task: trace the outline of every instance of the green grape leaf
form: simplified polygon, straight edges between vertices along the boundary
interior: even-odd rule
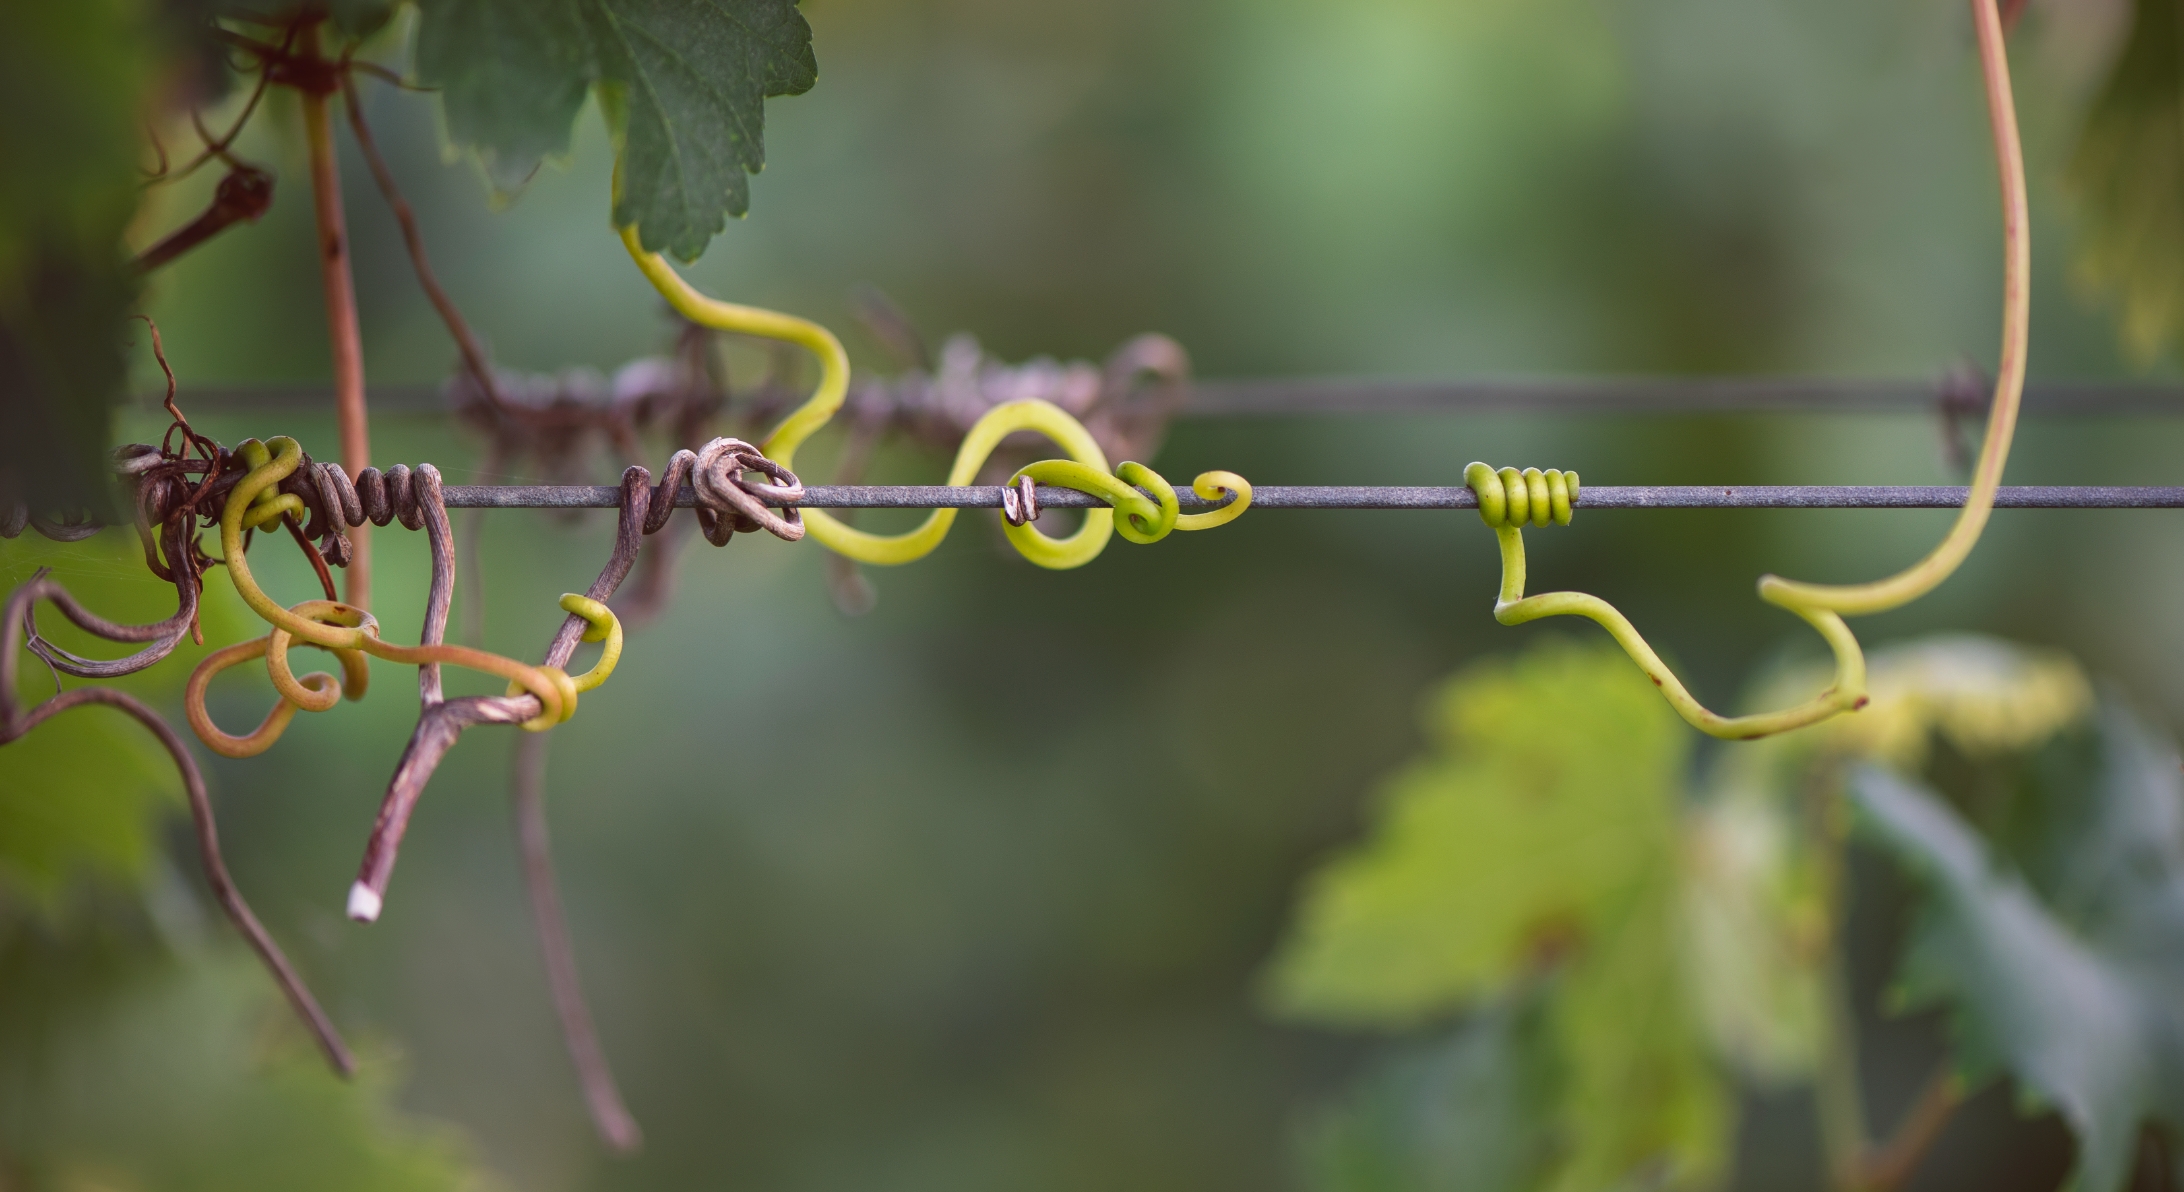
[[[2093,703],[2092,686],[2069,656],[1984,637],[1952,633],[1876,650],[1869,658],[1869,704],[1861,711],[1803,731],[1744,744],[1718,753],[1704,795],[1687,816],[1685,838],[1685,927],[1700,1007],[1715,1048],[1761,1082],[1779,1084],[1805,1079],[1815,1070],[1823,1040],[1822,989],[1831,924],[1815,824],[1809,820],[1814,783],[1836,788],[1846,759],[1866,759],[1909,774],[1925,766],[1937,740],[1968,760],[2021,756],[2082,720]],[[1782,669],[1758,682],[1751,707],[1783,707],[1829,681],[1825,670],[1801,665]]]
[[[26,498],[45,512],[86,505],[105,512],[109,503],[105,464],[111,409],[126,385],[125,322],[136,288],[123,253],[122,236],[140,194],[137,165],[146,87],[157,75],[150,51],[149,23],[133,4],[86,3],[0,5],[0,132],[0,155],[12,165],[0,173],[0,428],[0,503]]]
[[[1625,909],[1632,890],[1675,855],[1678,805],[1690,739],[1653,687],[1619,655],[1553,643],[1507,664],[1490,663],[1466,672],[1444,687],[1428,716],[1436,746],[1386,788],[1373,839],[1314,874],[1271,978],[1274,1001],[1287,1013],[1323,1022],[1401,1027],[1431,1020],[1494,990],[1597,931]]]
[[[1399,1045],[1374,1064],[1337,1104],[1319,1117],[1306,1144],[1304,1158],[1310,1183],[1321,1192],[1506,1192],[1536,1187],[1550,1171],[1555,1152],[1553,1108],[1561,1083],[1542,999],[1532,990],[1481,1009],[1458,1028],[1440,1037]]]
[[[2088,286],[2111,294],[2119,304],[2124,339],[2137,352],[2150,358],[2184,329],[2184,43],[2177,34],[2184,11],[2178,0],[2135,0],[2132,31],[2086,123],[2069,168],[2069,181],[2083,216],[2078,269]]]
[[[1672,855],[1661,857],[1595,932],[1594,942],[1575,957],[1556,995],[1554,1028],[1567,1076],[1559,1114],[1569,1153],[1551,1187],[1561,1192],[1590,1192],[1629,1185],[1635,1175],[1654,1188],[1708,1187],[1715,1183],[1727,1164],[1734,1126],[1733,1093],[1711,1055],[1692,999],[1681,945],[1676,875]]]
[[[1710,1059],[1686,986],[1679,932],[1679,807],[1690,737],[1645,678],[1614,650],[1581,649],[1551,641],[1508,664],[1488,664],[1459,675],[1434,702],[1435,749],[1391,784],[1371,841],[1315,875],[1269,980],[1273,1005],[1289,1017],[1347,1026],[1398,1028],[1420,1025],[1549,973],[1548,1020],[1563,1077],[1554,1112],[1560,1151],[1549,1186],[1577,1191],[1608,1187],[1639,1173],[1661,1186],[1702,1186],[1726,1160],[1732,1109],[1726,1084]]]
[[[579,0],[420,0],[420,19],[416,37],[416,68],[421,81],[439,88],[449,138],[475,155],[496,191],[511,192],[521,189],[543,159],[567,154],[574,123],[597,71]]]
[[[557,0],[537,4],[515,0],[422,0],[416,62],[423,82],[440,87],[450,136],[476,153],[497,188],[519,188],[543,158],[567,152],[574,118],[588,89],[596,87],[616,138],[619,174],[612,221],[619,227],[637,226],[644,247],[693,261],[730,217],[748,211],[748,175],[764,168],[764,98],[808,91],[817,78],[809,26],[793,0]]]
[[[2051,784],[2027,797],[2046,805],[2053,840],[2030,871],[2013,865],[1939,796],[1900,776],[1872,766],[1856,770],[1849,786],[1864,825],[1927,889],[1898,976],[1898,994],[1906,1008],[1947,1004],[1957,1064],[1974,1080],[2006,1069],[2032,1095],[2057,1109],[2079,1139],[2076,1186],[2090,1192],[2115,1192],[2130,1178],[2142,1126],[2149,1122],[2184,1131],[2184,787],[2175,750],[2156,739],[2120,707],[2107,706],[2099,719],[2100,761],[2093,780]]]
[[[1825,1034],[1823,984],[1831,928],[1817,851],[1792,814],[1793,803],[1750,781],[1755,762],[1773,761],[1764,742],[1722,754],[1710,792],[1687,816],[1682,912],[1699,1013],[1716,1050],[1763,1084],[1780,1085],[1806,1079],[1816,1068]]]

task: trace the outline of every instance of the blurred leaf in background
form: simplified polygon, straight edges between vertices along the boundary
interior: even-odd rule
[[[1937,738],[1965,758],[1984,759],[2023,753],[2080,720],[2092,705],[2091,688],[2075,662],[2065,655],[1967,635],[1947,635],[1877,650],[1868,659],[1870,702],[1861,710],[1800,732],[1747,743],[1720,752],[1703,796],[1692,805],[1685,824],[1686,924],[1700,1006],[1714,1043],[1743,1073],[1768,1086],[1812,1078],[1826,1040],[1822,989],[1837,918],[1834,840],[1840,833],[1828,804],[1851,758],[1876,762],[1913,775],[1925,769]],[[1828,681],[1826,671],[1797,665],[1760,681],[1748,707],[1785,707]]]
[[[1854,1006],[1832,1003],[1845,910],[1840,791],[1849,765],[1878,762],[1910,775],[1934,765],[1937,741],[1959,759],[2020,761],[2085,718],[2092,690],[2067,656],[1958,635],[1877,651],[1870,660],[1871,700],[1863,711],[1796,734],[1719,748],[1704,785],[1687,798],[1688,733],[1621,653],[1546,642],[1511,663],[1480,665],[1452,680],[1434,702],[1435,753],[1393,782],[1371,843],[1325,867],[1312,883],[1272,975],[1276,1007],[1295,1018],[1347,1027],[1413,1029],[1471,1011],[1441,1036],[1398,1044],[1314,1128],[1305,1160],[1319,1188],[1345,1191],[1491,1188],[1593,1190],[1627,1186],[1703,1186],[1726,1174],[1735,1115],[1730,1070],[1765,1088],[1819,1082],[1820,1131],[1834,1169],[1850,1178],[1872,1159],[1855,1063]],[[2009,987],[1997,997],[2040,997],[2042,975],[1981,970],[1957,953],[1936,970],[1967,984]],[[1762,682],[1753,705],[1778,706],[1826,679],[1798,666]],[[2167,825],[2096,816],[2108,841],[2157,835],[2182,851],[2180,810]],[[2118,859],[2071,849],[2067,872],[2102,871]],[[2136,916],[2162,904],[2128,890],[2112,901]],[[2090,771],[2065,759],[2049,767],[2065,785]],[[2039,816],[2027,840],[2068,839]],[[1830,1088],[1848,1097],[1831,1123]],[[2146,765],[2125,767],[2145,786]]]
[[[147,15],[133,0],[84,0],[78,4],[16,3],[0,6],[0,159],[11,164],[0,172],[0,428],[0,502],[30,499],[43,511],[109,506],[103,462],[109,443],[111,407],[124,395],[126,317],[136,297],[136,281],[122,250],[122,235],[138,203],[143,126],[155,80]]]
[[[1659,1186],[1704,1186],[1721,1174],[1732,1130],[1730,1091],[1709,1054],[1686,992],[1677,928],[1677,830],[1691,735],[1622,654],[1550,640],[1513,661],[1484,664],[1457,676],[1432,703],[1433,752],[1391,784],[1372,841],[1329,865],[1312,881],[1272,975],[1272,999],[1286,1017],[1352,1027],[1404,1028],[1453,1016],[1540,980],[1545,1042],[1528,1048],[1494,1043],[1495,1014],[1482,1015],[1457,1036],[1456,1053],[1529,1069],[1513,1079],[1439,1084],[1441,1096],[1469,1090],[1452,1115],[1497,1114],[1512,1090],[1548,1086],[1554,1159],[1537,1182],[1519,1160],[1508,1163],[1512,1187],[1602,1188],[1642,1174]],[[1381,1082],[1405,1083],[1400,1056]],[[1373,1188],[1371,1180],[1329,1186]]]
[[[160,851],[161,829],[180,808],[181,782],[172,760],[144,727],[115,709],[94,706],[65,712],[8,746],[0,772],[0,899],[17,898],[51,916],[80,878],[127,889],[139,887]],[[12,589],[45,565],[89,610],[125,622],[150,622],[173,614],[175,589],[145,569],[135,540],[126,531],[108,530],[80,543],[56,544],[32,534],[0,543],[0,587]],[[188,643],[165,664],[112,683],[156,704],[178,696],[187,674]],[[199,621],[214,642],[236,640],[245,631],[230,588],[218,580],[208,585]],[[41,634],[56,644],[93,657],[116,657],[115,645],[84,635],[49,605],[32,611]],[[82,686],[86,680],[61,679],[26,651],[18,660],[17,697],[26,708],[54,694],[58,685]]]
[[[1559,1065],[1538,989],[1524,989],[1498,1003],[1491,1003],[1439,1038],[1396,1048],[1317,1122],[1306,1144],[1305,1165],[1316,1187],[1353,1192],[1404,1192],[1423,1188],[1442,1192],[1476,1192],[1535,1187],[1554,1166],[1555,1110]]]
[[[1850,789],[1871,834],[1927,888],[1898,977],[1904,1007],[1949,1006],[1956,1063],[1968,1083],[2008,1072],[2039,1102],[2059,1110],[2080,1142],[2075,1185],[2089,1192],[2113,1192],[2131,1182],[2143,1128],[2184,1131],[2184,901],[2184,786],[2177,750],[2113,700],[2103,703],[2093,731],[2097,744],[2043,766],[2013,800],[2017,853],[1989,839],[1941,794],[1897,774],[1873,767],[1857,770]]]
[[[2118,306],[2124,340],[2141,357],[2150,358],[2173,342],[2184,326],[2184,0],[2135,0],[2131,33],[2089,117],[2071,166],[2070,181],[2082,208],[2084,228],[2078,251],[2080,274],[2091,288],[2109,294]]]

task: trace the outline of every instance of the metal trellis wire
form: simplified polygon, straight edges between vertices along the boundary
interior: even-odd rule
[[[1343,414],[1440,413],[1889,413],[1984,413],[1987,401],[1985,380],[1952,374],[1935,380],[1773,377],[1601,377],[1474,379],[1302,378],[1196,379],[1175,416],[1182,419]],[[2148,382],[2030,381],[2025,387],[2023,411],[2029,415],[2184,415],[2184,385]],[[178,397],[185,408],[210,412],[249,412],[328,408],[331,394],[321,386],[192,386]],[[437,384],[373,385],[371,407],[380,413],[431,414],[447,412],[447,402]]]
[[[1955,486],[1584,486],[1575,505],[1582,509],[1769,508],[1945,509],[1962,507],[1968,489]],[[1476,494],[1464,487],[1315,486],[1253,486],[1252,509],[1452,510],[1477,508]],[[1003,486],[806,486],[799,508],[1003,508]],[[1996,508],[2104,509],[2184,508],[2184,486],[2005,486],[1996,493]],[[620,489],[614,486],[445,486],[445,504],[452,508],[612,508],[618,505]],[[1104,508],[1107,502],[1073,489],[1038,487],[1037,505],[1047,508]],[[1178,506],[1200,511],[1221,505],[1178,488]],[[677,496],[677,507],[695,506],[695,490],[684,486]]]

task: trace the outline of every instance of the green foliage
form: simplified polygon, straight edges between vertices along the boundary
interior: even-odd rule
[[[51,913],[79,877],[96,877],[110,884],[133,885],[143,880],[158,852],[161,825],[179,805],[180,780],[172,761],[146,729],[115,709],[95,706],[65,712],[8,746],[0,768],[0,894],[23,898]],[[124,531],[110,530],[82,543],[56,544],[31,535],[0,543],[0,588],[13,589],[42,565],[55,566],[57,576],[91,610],[122,620],[155,621],[174,611],[175,591],[143,568],[134,540]],[[81,634],[49,607],[36,612],[41,632],[59,644],[94,657],[109,657],[124,650]],[[189,669],[185,658],[176,658],[119,684],[154,701],[177,693]],[[232,640],[241,628],[225,584],[208,584],[200,621],[215,640]],[[17,695],[25,707],[54,694],[55,678],[34,656],[24,652],[19,663]],[[68,678],[71,688],[88,682]]]
[[[2174,748],[2156,739],[2125,710],[2112,704],[2101,709],[2096,766],[2058,766],[2019,794],[2018,818],[2040,825],[2015,865],[1936,793],[1898,775],[1872,768],[1858,770],[1851,786],[1863,823],[1928,889],[1898,979],[1907,1006],[1949,1004],[1957,1063],[1974,1079],[2003,1069],[2067,1119],[2079,1141],[2078,1188],[2110,1192],[2130,1180],[2142,1125],[2184,1130],[2184,925],[2184,789]]]
[[[1350,1192],[1704,1185],[1723,1170],[1734,1119],[1723,1063],[1767,1084],[1811,1081],[1850,1040],[1832,1034],[1850,1009],[1828,1005],[1839,901],[1842,779],[1849,765],[1879,761],[1907,774],[1925,769],[1939,740],[1963,760],[2019,759],[2085,717],[2091,689],[2069,658],[1981,638],[1941,637],[1874,653],[1866,709],[1799,733],[1723,747],[1696,797],[1685,798],[1688,733],[1620,654],[1552,645],[1459,675],[1433,702],[1434,749],[1392,783],[1370,843],[1328,865],[1313,883],[1271,976],[1275,1005],[1293,1017],[1351,1027],[1411,1029],[1472,1009],[1472,1015],[1442,1037],[1399,1044],[1319,1126],[1308,1155],[1319,1188]],[[2092,813],[2084,799],[2021,804],[2016,833],[2073,899],[2142,910],[2151,904],[2132,891],[2104,899],[2082,891],[2120,859],[2067,841],[2178,840],[2184,807]],[[2108,768],[2174,798],[2174,764],[2143,749]],[[2015,997],[2038,984],[1951,956],[1937,970]],[[1799,668],[1759,686],[1754,701],[1771,707],[1825,679]],[[2089,768],[2059,753],[2050,768],[2063,792]]]
[[[1631,898],[1669,853],[1689,739],[1648,683],[1611,653],[1554,643],[1509,663],[1489,663],[1459,675],[1438,694],[1427,720],[1433,751],[1396,778],[1383,796],[1381,822],[1368,846],[1336,860],[1314,878],[1273,976],[1275,1001],[1287,1012],[1325,1022],[1404,1027],[1447,1014],[1592,937],[1625,914]]]
[[[354,1084],[331,1075],[252,958],[239,947],[191,948],[170,955],[139,911],[110,908],[66,939],[20,922],[0,922],[0,1179],[23,1192],[90,1188],[222,1192],[416,1192],[474,1187],[477,1181],[455,1139],[399,1118],[390,1109],[393,1066],[369,1060]],[[185,893],[169,890],[169,912],[186,935],[196,908]]]
[[[1405,1027],[1454,1013],[1540,979],[1549,1045],[1526,1052],[1552,1064],[1554,1159],[1544,1182],[1520,1180],[1507,1186],[1603,1189],[1641,1172],[1664,1186],[1702,1186],[1721,1169],[1729,1135],[1731,1104],[1689,1004],[1678,937],[1677,838],[1680,796],[1690,737],[1648,683],[1617,653],[1550,642],[1510,663],[1478,666],[1450,683],[1433,705],[1434,752],[1392,783],[1372,842],[1333,863],[1314,881],[1272,975],[1272,1000],[1288,1016],[1347,1026]]]
[[[1684,828],[1686,924],[1700,1009],[1717,1048],[1748,1074],[1770,1084],[1810,1078],[1824,1045],[1822,988],[1832,932],[1825,856],[1837,834],[1813,801],[1837,791],[1845,762],[1863,758],[1912,774],[1924,768],[1937,738],[1968,759],[1992,759],[2023,753],[2082,718],[2092,701],[2090,686],[2071,658],[1981,637],[1948,634],[1873,652],[1869,662],[1869,705],[1860,711],[1796,733],[1750,742],[1723,752]],[[1825,670],[1799,666],[1760,683],[1752,702],[1775,707],[1827,680]]]
[[[613,218],[616,227],[638,226],[644,247],[693,261],[730,216],[748,210],[748,175],[763,168],[764,98],[803,93],[817,80],[810,29],[793,0],[562,0],[541,5],[520,0],[422,0],[416,62],[423,81],[441,88],[449,133],[455,142],[476,152],[496,187],[513,190],[526,180],[544,157],[567,152],[573,122],[588,89],[596,87],[616,138],[619,171]]]
[[[125,385],[124,322],[136,290],[122,252],[122,233],[137,203],[141,115],[154,72],[145,12],[130,0],[86,0],[64,4],[22,3],[0,6],[0,157],[12,164],[0,174],[0,427],[0,501],[34,494],[43,509],[107,505],[103,460],[108,444],[110,411]]]
[[[1555,1052],[1537,991],[1526,990],[1505,1002],[1490,1004],[1445,1037],[1400,1047],[1316,1124],[1305,1156],[1316,1186],[1331,1192],[1482,1192],[1535,1186],[1552,1167],[1554,1106],[1559,1084]]]
[[[8,747],[7,763],[0,767],[0,886],[52,909],[73,878],[86,873],[129,882],[142,879],[157,851],[157,831],[164,811],[179,804],[180,781],[171,759],[143,727],[114,709],[93,706],[64,713]],[[48,686],[44,692],[29,690],[30,699],[52,694],[42,667],[29,677]]]
[[[2125,340],[2139,353],[2150,357],[2184,329],[2184,43],[2177,32],[2184,21],[2184,0],[2136,0],[2131,34],[2113,71],[2092,111],[2071,164],[2070,178],[2085,217],[2079,268],[2089,285],[2111,293],[2119,303]]]
[[[1747,1075],[1767,1085],[1808,1079],[1817,1067],[1824,1040],[1823,984],[1831,924],[1819,854],[1790,801],[1763,779],[1778,750],[1757,745],[1728,751],[1716,768],[1708,793],[1687,815],[1684,844],[1683,915],[1698,1013],[1716,1050]]]

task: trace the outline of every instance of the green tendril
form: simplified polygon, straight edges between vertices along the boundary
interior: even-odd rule
[[[1526,566],[1522,526],[1569,525],[1580,490],[1577,473],[1552,470],[1503,468],[1499,471],[1476,461],[1465,469],[1465,483],[1478,495],[1480,519],[1496,531],[1501,551],[1503,585],[1493,611],[1498,622],[1512,626],[1549,616],[1582,615],[1601,625],[1660,689],[1677,712],[1694,727],[1718,738],[1749,739],[1799,728],[1866,703],[1865,661],[1858,642],[1836,611],[1790,603],[1763,591],[1767,598],[1804,618],[1827,640],[1836,657],[1836,682],[1809,702],[1778,712],[1727,718],[1704,707],[1677,678],[1624,615],[1607,602],[1589,594],[1568,591],[1525,596]]]
[[[1064,538],[1052,538],[1031,527],[1002,523],[1010,542],[1031,562],[1050,569],[1075,568],[1096,559],[1116,530],[1131,542],[1152,543],[1173,530],[1196,531],[1223,525],[1241,515],[1250,504],[1251,486],[1235,473],[1214,470],[1197,476],[1192,491],[1205,500],[1229,499],[1225,506],[1203,514],[1179,515],[1174,487],[1144,465],[1126,462],[1110,474],[1104,451],[1080,422],[1050,402],[1022,400],[996,406],[974,423],[960,445],[946,482],[950,486],[968,486],[1003,439],[1020,431],[1040,434],[1059,446],[1070,458],[1037,462],[1017,472],[1040,483],[1085,491],[1109,502],[1113,509],[1088,509],[1079,530]],[[621,229],[623,243],[640,270],[677,312],[697,324],[720,330],[775,339],[802,346],[818,359],[821,375],[812,396],[785,419],[761,445],[770,458],[791,469],[797,449],[833,417],[847,393],[850,365],[838,339],[818,323],[768,310],[720,301],[698,292],[661,255],[644,250],[634,226]],[[928,555],[946,538],[959,510],[937,509],[918,527],[902,534],[882,535],[859,530],[821,510],[802,511],[809,536],[837,553],[873,565],[903,565]],[[1152,499],[1138,491],[1139,484],[1155,493]]]
[[[2000,182],[2004,241],[2003,324],[1995,393],[1987,429],[1966,502],[1947,535],[1923,560],[1891,577],[1859,585],[1819,585],[1765,576],[1757,584],[1760,597],[1805,619],[1829,644],[1836,662],[1835,683],[1806,703],[1778,712],[1726,718],[1699,705],[1623,615],[1606,602],[1584,593],[1558,592],[1526,597],[1522,525],[1567,524],[1580,493],[1576,473],[1468,465],[1464,481],[1478,495],[1481,518],[1496,531],[1501,550],[1502,584],[1494,616],[1509,626],[1548,616],[1581,615],[1601,624],[1661,689],[1678,712],[1697,729],[1722,738],[1752,738],[1802,727],[1866,704],[1865,658],[1842,616],[1885,612],[1920,598],[1948,578],[1974,548],[1989,517],[2010,448],[2022,394],[2029,329],[2030,252],[2024,167],[2000,16],[1994,0],[1971,0]]]
[[[229,493],[220,519],[222,548],[228,574],[245,603],[273,627],[270,635],[208,654],[193,673],[184,693],[187,716],[201,741],[216,752],[233,757],[249,757],[272,747],[297,710],[325,712],[343,697],[361,700],[368,686],[368,656],[409,665],[448,664],[509,679],[509,695],[528,693],[540,700],[541,713],[519,727],[541,732],[569,719],[576,710],[578,694],[603,684],[618,663],[623,642],[621,623],[604,604],[576,593],[562,596],[560,606],[590,623],[583,640],[605,642],[599,662],[583,676],[571,678],[562,668],[530,665],[482,650],[451,644],[401,646],[381,640],[377,620],[364,610],[333,601],[309,600],[285,608],[258,587],[244,548],[243,530],[276,525],[282,516],[307,512],[299,496],[278,493],[278,485],[300,467],[304,454],[295,439],[281,435],[266,441],[246,440],[235,451],[250,469]],[[213,722],[203,702],[210,679],[220,671],[260,657],[265,658],[267,671],[281,700],[257,730],[240,737],[225,733]],[[334,652],[344,671],[341,684],[322,672],[296,677],[287,657],[296,643]]]

